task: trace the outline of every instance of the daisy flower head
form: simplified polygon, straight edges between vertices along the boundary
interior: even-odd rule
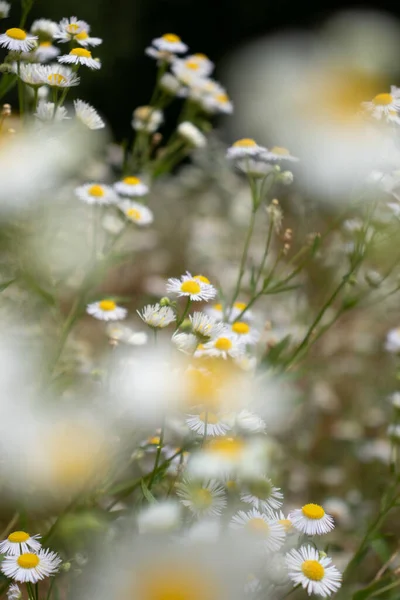
[[[230,525],[232,529],[239,530],[245,530],[248,534],[261,542],[267,551],[274,552],[278,551],[283,545],[285,540],[285,530],[283,526],[265,514],[253,508],[250,512],[240,511],[232,518]]]
[[[72,49],[69,54],[60,56],[58,59],[59,63],[71,64],[80,66],[83,65],[91,69],[96,70],[101,69],[101,60],[93,58],[91,52],[85,48],[76,47]]]
[[[89,304],[87,306],[86,312],[95,318],[99,320],[110,321],[116,321],[124,319],[127,315],[127,309],[119,306],[113,300],[109,299],[105,299],[100,301]]]
[[[176,317],[175,313],[171,307],[167,306],[161,306],[158,302],[154,305],[147,305],[143,308],[141,312],[137,310],[137,313],[142,320],[150,327],[155,328],[163,328],[167,327],[171,323],[176,321]]]
[[[293,156],[288,149],[284,147],[275,146],[260,155],[267,161],[274,161],[278,162],[283,160],[287,160],[293,162],[299,161],[299,159]]]
[[[35,583],[58,572],[61,559],[56,553],[49,550],[40,549],[37,553],[26,552],[19,555],[6,556],[1,564],[1,570],[4,575],[17,581],[23,583]]]
[[[225,90],[223,90],[216,94],[206,95],[202,102],[202,106],[205,111],[211,114],[232,114],[234,109],[233,104]]]
[[[0,46],[5,48],[11,51],[20,52],[29,52],[35,48],[38,37],[30,34],[29,34],[22,29],[16,27],[7,29],[5,33],[0,34]]]
[[[294,527],[301,532],[310,535],[321,535],[329,533],[330,531],[334,529],[334,524],[333,517],[325,512],[321,505],[311,503],[305,505],[300,509],[296,509],[291,512],[288,517],[292,522]]]
[[[196,148],[204,148],[207,144],[207,139],[201,131],[194,125],[190,121],[186,121],[178,124],[177,130],[178,134],[187,142],[192,146]]]
[[[76,19],[78,18],[74,16],[69,18],[63,18],[58,25],[58,31],[54,34],[54,38],[62,42],[67,42],[75,39],[76,36],[83,32],[88,32],[90,28],[88,23],[82,20]]]
[[[179,351],[185,354],[192,355],[195,351],[198,345],[198,340],[195,334],[176,331],[172,336],[171,341],[176,347]]]
[[[245,351],[245,347],[236,334],[232,334],[229,330],[225,330],[214,338],[204,344],[203,347],[196,352],[197,357],[205,356],[216,357],[225,359],[229,358],[236,358],[242,355]]]
[[[285,530],[286,534],[292,533],[294,530],[293,525],[290,519],[284,515],[284,514],[281,509],[279,512],[270,511],[271,518],[272,518],[282,525]]]
[[[44,63],[54,59],[60,54],[60,49],[55,46],[49,41],[44,41],[39,43],[33,54],[35,59],[39,62]]]
[[[122,211],[127,219],[132,222],[139,226],[145,226],[149,225],[154,221],[154,217],[152,211],[146,206],[140,203],[127,200],[123,202],[119,205],[120,210]]]
[[[337,592],[341,585],[342,576],[338,569],[331,564],[331,560],[328,556],[320,557],[317,549],[311,546],[302,546],[297,550],[292,550],[286,554],[286,561],[289,577],[295,585],[300,584],[307,591],[309,595],[315,594],[323,597],[327,597]]]
[[[104,128],[105,124],[104,122],[97,112],[96,109],[89,104],[79,99],[74,100],[75,115],[79,122],[91,130],[95,130]]]
[[[58,32],[59,28],[58,24],[51,20],[42,18],[36,20],[32,23],[30,31],[33,35],[38,36],[39,42],[46,41],[51,41]]]
[[[176,77],[170,73],[164,73],[160,80],[159,84],[162,89],[166,92],[175,96],[181,96],[184,89],[182,85]]]
[[[68,114],[66,108],[62,106],[56,108],[54,103],[51,102],[39,101],[36,111],[34,115],[37,119],[43,123],[56,121],[59,122],[68,119]],[[55,111],[55,116],[53,115]]]
[[[46,66],[42,67],[43,73],[43,83],[50,87],[65,88],[69,88],[78,85],[80,81],[79,77],[68,67],[63,66],[58,64],[53,64]]]
[[[11,584],[8,589],[7,592],[7,600],[21,600],[22,598],[22,592],[17,584]]]
[[[213,299],[216,295],[216,290],[210,283],[208,279],[203,276],[193,276],[188,272],[179,279],[173,278],[168,279],[166,289],[167,293],[171,293],[176,294],[180,297],[185,296],[189,298],[193,301],[207,301]]]
[[[144,131],[148,133],[154,133],[160,126],[163,123],[164,119],[162,111],[154,108],[150,106],[138,106],[133,112],[133,117],[131,123],[132,128],[136,131]]]
[[[146,195],[149,191],[149,187],[143,182],[141,178],[134,176],[128,176],[114,184],[114,188],[117,193],[123,196],[136,197],[141,197]]]
[[[365,112],[373,118],[377,120],[381,120],[383,119],[390,120],[390,116],[397,115],[400,109],[400,89],[395,86],[391,86],[390,93],[380,93],[375,96],[372,101],[364,102],[361,105]]]
[[[202,66],[200,61],[196,60],[192,60],[188,59],[175,59],[172,63],[171,68],[172,72],[182,84],[189,86],[195,85],[198,80],[205,77],[204,70]]]
[[[386,350],[391,353],[395,353],[396,354],[400,352],[400,327],[390,330],[387,335],[385,345],[385,350]]]
[[[214,412],[204,411],[196,415],[189,415],[186,419],[186,423],[190,430],[201,436],[207,435],[212,437],[217,436],[223,436],[231,429],[230,425],[225,422],[221,416]]]
[[[247,309],[247,303],[238,301],[233,304],[233,306],[229,318],[230,321],[234,321],[237,319],[241,321],[252,321],[254,317],[252,311]],[[244,310],[246,313],[242,314]]]
[[[241,172],[249,175],[256,178],[263,178],[267,175],[274,172],[274,166],[262,158],[262,156],[255,156],[254,158],[248,157],[240,159],[236,159],[235,165]]]
[[[283,495],[280,490],[280,488],[275,487],[269,478],[264,477],[262,478],[243,482],[244,491],[241,495],[241,501],[245,503],[250,504],[257,510],[269,511],[279,509],[283,503]]]
[[[20,66],[19,76],[23,82],[32,87],[37,88],[45,84],[45,66],[33,63],[22,63]]]
[[[214,337],[220,333],[224,330],[224,324],[218,322],[206,314],[199,311],[195,311],[189,318],[191,325],[193,333],[202,338],[208,339]]]
[[[96,183],[88,183],[75,188],[75,195],[82,201],[91,205],[108,205],[117,203],[118,198],[113,189],[113,188],[107,185]]]
[[[192,514],[199,518],[208,517],[219,517],[227,504],[226,495],[224,487],[216,481],[211,480],[206,482],[201,483],[194,481],[184,480],[182,483],[178,484],[176,493],[183,505],[189,509]]]
[[[182,54],[188,50],[188,46],[182,42],[181,38],[177,35],[172,33],[168,33],[152,40],[152,45],[158,50],[169,53],[174,54]]]
[[[8,555],[19,555],[23,553],[36,552],[41,548],[41,544],[38,540],[42,536],[38,535],[31,536],[29,533],[22,531],[16,531],[9,534],[9,536],[4,540],[0,542],[0,553]]]
[[[250,138],[242,138],[233,143],[227,150],[227,158],[236,160],[237,159],[247,158],[252,157],[252,158],[260,156],[262,153],[268,151],[265,147],[258,145],[254,139]]]
[[[258,341],[260,336],[259,332],[252,327],[245,321],[235,321],[230,325],[230,329],[233,334],[237,335],[241,342],[247,345],[256,344]]]
[[[74,41],[76,42],[81,46],[86,47],[90,46],[95,47],[100,45],[103,41],[101,38],[95,37],[90,36],[88,30],[87,31],[83,31],[74,36]]]
[[[0,3],[0,19],[2,18],[6,18],[9,16],[9,12],[11,7],[10,3],[7,2],[3,0],[1,0]]]
[[[243,432],[254,433],[265,433],[266,429],[266,423],[259,415],[246,409],[244,409],[234,415],[234,423],[237,428]],[[243,369],[249,371],[253,371],[257,365],[251,359],[249,364],[242,365],[242,362],[246,363],[246,357],[248,361],[249,359],[247,356],[241,357],[235,363]]]

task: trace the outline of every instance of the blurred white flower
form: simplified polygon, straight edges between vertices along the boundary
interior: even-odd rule
[[[137,518],[138,529],[140,534],[151,533],[159,533],[172,530],[178,527],[180,523],[181,510],[179,505],[176,501],[170,500],[164,500],[164,501],[152,504],[138,513]]]

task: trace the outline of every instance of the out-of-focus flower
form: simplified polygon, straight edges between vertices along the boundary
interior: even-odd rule
[[[165,501],[153,504],[142,510],[141,510],[137,516],[137,521],[139,533],[143,534],[148,533],[160,533],[173,530],[180,524],[180,506],[176,501],[170,500],[165,500]]]
[[[112,340],[126,344],[136,346],[141,346],[146,344],[148,340],[148,336],[146,332],[141,332],[135,331],[126,325],[121,323],[111,322],[106,325],[106,332],[109,338]]]
[[[105,123],[94,108],[89,104],[79,99],[74,101],[75,115],[79,122],[80,122],[90,130],[95,130],[100,129],[105,127]]]
[[[24,583],[29,582],[34,584],[41,580],[53,575],[58,572],[61,561],[60,557],[56,553],[49,550],[40,549],[37,553],[24,553],[17,556],[6,556],[1,564],[1,570],[3,574],[19,582]]]
[[[134,223],[139,226],[144,226],[149,225],[153,222],[154,218],[152,211],[146,206],[138,202],[134,202],[129,200],[125,200],[119,204],[119,208],[125,215],[126,219]]]
[[[124,196],[134,197],[136,196],[140,197],[148,194],[149,190],[148,186],[138,177],[128,176],[114,184],[114,188],[117,193]]]
[[[22,592],[17,584],[11,584],[8,589],[7,592],[7,600],[21,600],[22,598]]]
[[[389,352],[393,353],[397,353],[400,352],[400,328],[396,328],[389,331],[387,335],[385,345],[385,349]]]
[[[194,125],[190,121],[186,121],[179,124],[177,130],[180,136],[185,139],[188,143],[196,148],[204,148],[207,144],[207,140],[203,133]]]
[[[159,84],[162,89],[166,92],[175,96],[179,96],[184,89],[182,85],[176,77],[170,73],[164,73],[160,80]]]
[[[179,36],[175,34],[167,33],[158,38],[153,39],[151,43],[154,47],[163,52],[166,52],[174,54],[180,54],[185,52],[188,50],[188,46],[183,42]]]
[[[19,555],[25,553],[33,552],[36,553],[41,548],[41,544],[38,540],[42,537],[38,534],[33,536],[23,531],[15,531],[10,533],[6,540],[0,541],[0,553],[8,555]]]
[[[305,505],[300,509],[295,509],[289,514],[289,518],[295,528],[308,535],[322,535],[327,533],[334,528],[333,518],[319,505],[310,503]]]
[[[245,478],[242,483],[243,487],[243,492],[241,495],[241,501],[252,505],[256,510],[267,512],[278,509],[283,505],[283,495],[280,490],[273,485],[270,479],[263,477],[263,478],[251,480],[246,482]]]
[[[385,119],[389,121],[389,122],[397,119],[400,123],[399,113],[400,107],[400,89],[395,86],[391,86],[391,90],[390,93],[385,92],[378,94],[370,101],[362,102],[361,106],[369,115],[378,120]]]
[[[286,160],[294,162],[300,160],[296,157],[292,156],[290,152],[287,148],[275,146],[261,155],[266,161],[277,162]]]
[[[60,65],[55,64],[42,67],[42,83],[50,87],[63,88],[69,88],[78,85],[80,81],[79,77],[68,67]]]
[[[225,359],[229,357],[236,358],[245,353],[245,347],[239,336],[230,332],[229,330],[223,331],[214,338],[199,347],[195,355],[199,357],[203,356],[218,357]]]
[[[54,34],[54,38],[62,42],[67,42],[72,40],[78,35],[83,32],[88,32],[90,28],[88,23],[73,16],[69,18],[63,18],[60,22],[58,26],[58,31]]]
[[[314,594],[326,597],[331,595],[337,591],[341,586],[341,573],[331,563],[331,559],[326,556],[320,557],[318,550],[311,546],[302,546],[297,550],[293,550],[286,555],[286,562],[289,576],[295,585],[300,584],[307,591],[309,595]]]
[[[54,121],[58,122],[69,119],[67,111],[64,106],[55,107],[57,106],[51,102],[39,101],[36,111],[34,115],[37,119],[43,123],[50,123]]]
[[[6,2],[5,0],[1,0],[0,3],[0,18],[6,18],[9,16],[9,12],[11,7],[10,3]]]
[[[196,311],[189,317],[191,324],[193,333],[205,338],[215,337],[224,330],[224,325],[216,321],[210,317],[206,314],[201,312]]]
[[[215,481],[211,481],[200,483],[196,481],[184,480],[176,486],[176,492],[182,504],[189,509],[192,514],[199,518],[220,516],[227,503],[225,490],[222,485]]]
[[[77,65],[82,65],[94,70],[97,70],[101,68],[101,63],[98,58],[94,59],[90,51],[85,48],[73,48],[68,55],[63,55],[58,58],[59,63],[63,63]]]
[[[196,415],[190,415],[186,418],[186,422],[190,430],[191,430],[201,436],[207,435],[212,437],[224,435],[232,428],[224,420],[224,416],[213,412],[204,411]]]
[[[237,514],[233,516],[230,525],[232,529],[243,529],[258,542],[269,552],[276,552],[283,546],[285,539],[285,530],[283,526],[269,517],[268,515],[252,508],[249,512],[239,510]]]
[[[22,29],[14,27],[6,30],[6,32],[0,35],[0,46],[5,48],[11,51],[22,52],[28,52],[36,47],[37,36],[31,35],[27,33]]]
[[[58,32],[59,31],[59,27],[57,23],[51,20],[43,18],[35,20],[32,24],[30,30],[33,35],[38,36],[39,41],[51,41]]]
[[[198,340],[195,334],[189,333],[179,332],[175,332],[171,339],[172,343],[182,352],[190,355],[194,353],[198,344]]]
[[[242,138],[244,139],[237,140],[232,146],[228,148],[227,153],[227,159],[238,159],[250,157],[254,158],[266,152],[268,150],[264,147],[258,145],[254,139],[248,138]]]
[[[93,205],[108,205],[117,203],[118,198],[111,187],[107,185],[103,184],[95,183],[89,183],[81,186],[75,189],[75,193],[78,198],[82,201],[88,204]]]
[[[161,307],[157,302],[155,305],[146,305],[141,311],[137,311],[139,316],[149,327],[156,328],[163,328],[167,327],[171,323],[176,321],[176,316],[174,312],[171,307],[165,306]]]
[[[53,45],[48,41],[40,42],[36,49],[33,51],[33,55],[34,59],[42,63],[44,63],[54,59],[60,54],[60,49]]]
[[[87,306],[87,313],[100,320],[111,321],[121,320],[127,317],[127,309],[119,306],[112,300],[108,299],[105,299],[100,301],[92,303]]]
[[[131,124],[133,129],[137,131],[144,131],[148,133],[154,133],[160,126],[163,122],[164,119],[162,111],[154,108],[150,106],[140,106],[135,109],[133,113],[133,118]]]

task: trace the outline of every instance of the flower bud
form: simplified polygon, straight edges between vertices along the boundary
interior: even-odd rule
[[[284,185],[290,185],[293,183],[294,179],[293,173],[290,171],[283,171],[279,176],[278,181]]]

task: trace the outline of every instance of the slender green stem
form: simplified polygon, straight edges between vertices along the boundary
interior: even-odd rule
[[[255,222],[256,208],[253,206],[251,217],[245,240],[245,242],[240,264],[238,277],[233,295],[230,305],[233,306],[239,295],[242,281],[245,270],[248,254],[250,243],[254,229]]]
[[[263,256],[254,284],[254,290],[256,290],[258,285],[258,283],[264,269],[265,264],[269,251],[272,238],[273,229],[274,223],[273,224],[273,219],[270,219],[267,237],[266,244]]]
[[[148,486],[149,491],[150,490],[153,484],[157,471],[159,464],[160,459],[164,440],[165,428],[164,424],[161,430],[160,437],[158,446],[157,447],[156,456],[153,470],[150,479]]]
[[[180,318],[177,322],[176,326],[175,331],[178,330],[181,325],[185,319],[188,313],[190,308],[191,302],[190,296],[188,296],[188,298],[187,303],[183,312]]]
[[[0,539],[3,539],[8,536],[9,533],[12,529],[18,520],[19,516],[19,512],[15,512],[13,516],[10,521],[7,525],[6,527],[0,535]]]
[[[51,595],[56,578],[54,577],[53,577],[50,583],[46,597],[46,600],[50,600]]]
[[[20,71],[21,61],[19,58],[17,61],[17,66],[18,84],[17,82],[18,90],[18,95],[19,111],[21,119],[23,119],[24,113],[24,94],[23,83],[20,77]]]

